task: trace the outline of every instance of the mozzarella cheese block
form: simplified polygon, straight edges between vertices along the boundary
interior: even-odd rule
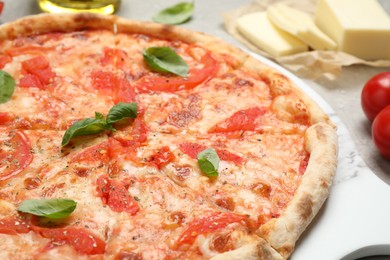
[[[295,36],[304,42],[312,48],[318,50],[333,50],[337,47],[336,43],[316,26],[312,17],[308,14],[299,10],[292,8],[284,4],[280,3],[270,6],[267,10],[267,14],[270,21],[275,25],[281,29]]]
[[[257,46],[270,54],[274,57],[277,57],[294,54],[308,50],[308,46],[304,43],[295,37],[289,34],[278,28],[270,22],[267,16],[267,12],[258,12],[245,15],[239,18],[237,22],[237,27],[239,32],[250,41]]]
[[[335,40],[338,45],[338,50],[346,52],[366,60],[386,59],[390,59],[390,17],[376,0],[320,0],[318,4],[315,16],[315,22],[319,28]]]

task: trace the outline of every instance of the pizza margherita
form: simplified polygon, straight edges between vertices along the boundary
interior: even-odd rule
[[[189,259],[285,259],[292,253],[296,241],[318,211],[328,194],[336,166],[337,145],[335,127],[325,114],[283,74],[261,63],[242,51],[214,37],[172,26],[127,20],[113,16],[100,16],[91,14],[59,15],[41,14],[2,25],[0,31],[0,253],[0,259]]]

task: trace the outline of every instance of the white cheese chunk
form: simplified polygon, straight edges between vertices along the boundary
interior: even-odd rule
[[[338,50],[346,52],[366,60],[386,59],[390,59],[390,17],[384,10],[376,0],[320,0],[318,4],[315,16],[315,21],[319,28],[338,43]]]
[[[301,40],[314,49],[319,50],[335,50],[337,46],[335,42],[318,28],[310,15],[304,12],[290,7],[284,4],[280,3],[279,4],[271,5],[267,10],[267,14],[270,21],[275,25],[281,29],[295,36]]]
[[[281,30],[272,24],[267,17],[266,12],[258,12],[245,15],[239,18],[237,22],[237,28],[240,33],[250,41],[257,46],[270,54],[274,57],[277,57],[294,54],[308,50],[308,46],[301,41],[295,37]]]

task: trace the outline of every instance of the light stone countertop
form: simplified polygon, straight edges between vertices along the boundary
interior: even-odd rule
[[[340,166],[336,178],[336,182],[361,171],[365,174],[375,174],[384,182],[390,185],[390,161],[382,158],[375,149],[371,139],[370,124],[362,112],[360,104],[360,93],[366,81],[379,72],[390,71],[390,68],[375,68],[366,66],[356,65],[343,68],[341,75],[334,81],[314,81],[305,79],[301,80],[322,97],[334,112],[333,117],[341,127],[340,146]],[[204,32],[218,37],[235,46],[246,49],[243,45],[228,34],[224,29],[222,18],[221,14],[251,2],[248,0],[201,0],[196,2],[196,8],[193,20],[181,26],[192,30]],[[150,21],[152,16],[163,8],[180,1],[174,0],[157,1],[153,0],[122,0],[122,5],[117,15],[130,19],[146,20]],[[12,21],[23,16],[40,13],[38,6],[34,0],[5,0],[5,7],[0,18],[1,23]],[[390,0],[379,0],[388,12],[390,13]],[[377,203],[389,203],[387,197]],[[365,187],[362,187],[362,192],[365,192]],[[366,164],[371,170],[366,169]]]

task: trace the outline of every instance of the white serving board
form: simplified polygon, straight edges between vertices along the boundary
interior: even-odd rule
[[[262,62],[282,72],[319,104],[337,126],[338,130],[339,143],[338,166],[333,186],[331,187],[330,196],[319,213],[297,243],[296,248],[291,257],[292,260],[331,260],[341,259],[346,260],[375,255],[389,255],[390,260],[390,187],[377,177],[365,164],[359,155],[346,127],[340,120],[332,109],[317,93],[301,80],[290,72],[269,60],[256,54],[250,54]]]

